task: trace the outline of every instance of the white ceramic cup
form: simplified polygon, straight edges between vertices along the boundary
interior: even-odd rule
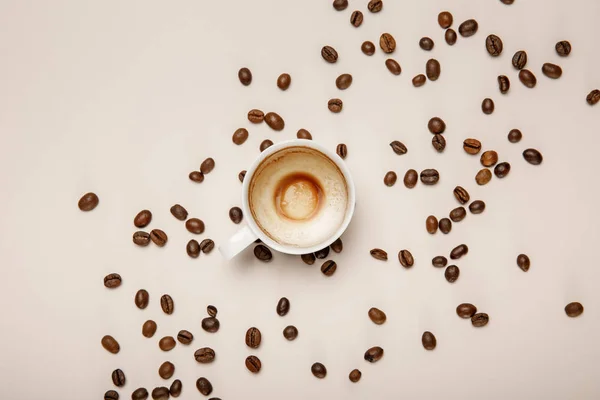
[[[219,250],[226,259],[231,259],[258,239],[270,248],[282,253],[298,255],[312,253],[327,247],[341,236],[348,226],[353,216],[355,208],[355,186],[349,171],[343,160],[335,153],[331,152],[324,147],[311,140],[295,139],[273,145],[261,153],[248,170],[244,178],[242,188],[242,206],[244,218],[246,225],[235,234],[225,243],[219,246]],[[316,150],[323,154],[333,161],[342,173],[346,182],[348,197],[346,214],[343,221],[339,227],[332,235],[316,245],[308,247],[300,247],[280,244],[269,237],[260,229],[253,217],[249,204],[249,187],[257,167],[267,158],[278,151],[291,147],[304,147]]]

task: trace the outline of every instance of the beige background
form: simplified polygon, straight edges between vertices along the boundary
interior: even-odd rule
[[[215,396],[224,399],[435,399],[599,399],[598,365],[600,324],[597,244],[599,239],[597,155],[600,108],[585,104],[586,93],[600,85],[596,24],[600,9],[598,1],[518,0],[511,7],[494,0],[386,1],[382,14],[368,14],[365,1],[352,0],[344,12],[333,11],[330,0],[160,1],[0,0],[0,266],[2,273],[0,336],[0,377],[4,399],[98,399],[111,387],[110,372],[119,366],[128,376],[122,399],[140,385],[150,388],[165,384],[156,372],[161,362],[171,360],[184,384],[184,399],[200,398],[193,382],[202,375],[212,380]],[[168,212],[176,202],[207,223],[205,236],[221,243],[239,228],[228,220],[228,209],[240,202],[238,175],[257,155],[260,141],[291,139],[302,126],[332,150],[341,141],[349,146],[348,164],[356,179],[359,207],[344,240],[345,252],[333,257],[340,267],[331,279],[293,257],[276,254],[271,264],[259,263],[249,250],[227,265],[216,251],[193,261],[184,252],[191,235]],[[428,236],[423,223],[428,214],[444,215],[457,205],[451,190],[459,183],[488,204],[484,215],[469,215],[447,235]],[[461,142],[474,136],[512,165],[510,176],[481,188],[473,183],[480,162],[462,152]],[[139,249],[131,243],[133,216],[142,208],[153,210],[153,225],[169,233],[168,246]],[[384,187],[382,180],[386,170],[439,168],[442,180],[436,187]],[[396,37],[402,76],[394,77],[385,68],[382,52],[368,58],[359,51],[362,40],[376,41],[385,30]],[[436,19],[439,10],[450,8],[456,25],[471,16],[480,22],[478,35],[448,47]],[[458,262],[462,277],[451,286],[429,260],[465,242],[471,252]],[[518,49],[526,49],[539,85],[531,91],[520,84],[509,60]],[[283,132],[248,124],[245,113],[253,107],[280,112],[287,124]],[[448,148],[441,156],[432,149],[426,123],[434,114],[446,119]],[[477,329],[455,315],[455,306],[467,300],[492,318],[487,328]],[[410,82],[431,56],[441,61],[441,79],[416,90]],[[190,347],[179,345],[168,354],[158,350],[157,339],[182,329],[192,330],[196,338]],[[222,329],[212,336],[199,328],[207,304],[217,305]],[[210,155],[218,165],[200,186],[188,181],[187,174]],[[488,33],[501,35],[505,48],[501,57],[492,60],[483,47]],[[78,198],[87,191],[97,191],[102,203],[87,215],[76,208]],[[249,351],[242,337],[249,326],[258,326],[264,334],[261,349]],[[217,362],[208,366],[195,363],[192,351],[207,345],[217,350]],[[538,168],[525,163],[520,154],[527,146],[541,149],[546,161]],[[553,82],[540,73],[542,62],[557,62],[565,69],[562,79]],[[116,357],[101,349],[100,338],[109,332],[119,340],[123,349]],[[263,360],[263,370],[255,377],[244,368],[244,358],[253,352]],[[134,306],[133,295],[141,287],[151,292],[151,305],[142,312]],[[378,306],[388,314],[387,324],[377,327],[366,318],[370,306]],[[574,299],[586,305],[583,317],[567,319],[562,308]],[[334,88],[334,78],[345,71],[354,74],[354,85],[343,93]],[[417,265],[405,271],[395,256],[402,247],[412,250]],[[424,329],[436,333],[438,349],[426,353],[419,341]],[[158,302],[161,294],[171,293],[177,308],[172,316],[163,315]],[[337,65],[325,64],[319,50],[328,43],[341,53]],[[377,344],[387,352],[378,364],[363,361],[364,351]],[[555,42],[568,38],[574,46],[570,58],[560,59],[554,51]],[[230,143],[232,131],[248,126],[251,138],[241,148]],[[104,275],[119,271],[124,284],[113,292],[102,286]],[[255,79],[249,88],[239,84],[236,74],[241,65],[251,67]],[[160,325],[153,340],[141,337],[141,324],[151,317]],[[292,302],[291,312],[283,319],[275,314],[276,301],[285,294]],[[509,96],[498,94],[496,75],[507,74],[513,83]],[[276,77],[282,72],[289,72],[294,80],[287,93],[275,88]],[[518,269],[514,259],[522,251],[530,255],[533,265],[527,274]],[[309,371],[315,360],[328,366],[328,378],[317,381]],[[481,99],[490,96],[496,101],[496,113],[487,117],[480,112]],[[352,9],[365,11],[365,22],[358,30],[348,24]],[[345,102],[341,115],[327,111],[327,99],[340,96]],[[387,144],[397,138],[409,147],[408,155],[397,157]],[[389,250],[388,263],[373,260],[367,251],[375,246]],[[286,342],[280,331],[291,323],[301,332],[296,342]],[[507,132],[516,126],[525,133],[522,143],[514,145],[505,140]],[[435,50],[427,54],[416,45],[424,34],[436,40]],[[362,382],[352,385],[346,376],[354,367],[363,370]]]

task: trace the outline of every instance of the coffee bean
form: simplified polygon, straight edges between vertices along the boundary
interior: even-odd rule
[[[204,347],[199,349],[194,352],[194,356],[195,360],[199,363],[204,364],[212,363],[217,355],[213,349],[208,347]]]
[[[383,1],[381,0],[370,0],[368,4],[368,8],[370,12],[375,13],[380,12],[383,6]]]
[[[245,337],[245,342],[248,347],[255,349],[259,347],[261,343],[262,336],[260,331],[257,327],[252,327],[247,330]]]
[[[337,78],[335,83],[337,88],[341,90],[344,90],[351,86],[353,79],[352,75],[345,73],[347,74],[342,74]],[[298,135],[300,132],[299,130]],[[312,139],[312,137],[309,138]]]
[[[434,42],[431,38],[427,37],[424,37],[420,39],[419,44],[420,48],[424,50],[428,51],[432,50],[434,46]]]
[[[347,148],[346,144],[341,143],[343,144],[338,144],[337,148],[336,146],[336,151],[337,155],[344,159],[347,157]]]
[[[455,265],[451,265],[446,268],[446,269],[444,274],[446,279],[449,283],[453,283],[458,279],[460,272],[459,268]]]
[[[265,115],[264,120],[268,126],[272,129],[276,131],[280,131],[284,129],[285,125],[285,123],[282,117],[281,116],[274,112],[269,112]]]
[[[432,215],[431,215],[427,217],[426,222],[426,228],[427,232],[431,234],[435,234],[437,232],[438,228],[438,221],[436,217]]]
[[[393,53],[396,47],[396,42],[394,38],[391,34],[387,33],[383,33],[380,37],[380,42],[379,40],[380,47],[384,53],[389,54]]]
[[[348,0],[334,0],[333,2],[333,6],[337,11],[341,11],[346,9],[348,5]]]
[[[479,185],[483,185],[488,184],[492,177],[492,174],[490,170],[486,168],[482,168],[477,174],[475,178],[477,184]]]
[[[152,392],[152,396],[153,400],[168,400],[170,396],[169,393],[169,389],[165,387],[155,387]]]
[[[211,384],[209,380],[204,377],[200,377],[196,382],[196,386],[198,390],[202,395],[207,396],[211,394],[213,390],[212,384]]]
[[[215,166],[215,162],[213,158],[207,158],[201,163],[200,170],[203,174],[207,174],[211,172],[214,168]]]
[[[600,100],[600,90],[596,89],[593,89],[586,97],[586,101],[589,105],[593,105],[597,104]]]
[[[534,74],[530,71],[526,69],[522,69],[519,73],[519,78],[522,83],[528,88],[532,88],[536,86],[537,80]]]
[[[144,337],[149,338],[153,337],[157,329],[157,325],[155,321],[151,320],[148,320],[143,324],[142,329],[142,333]]]
[[[456,186],[453,192],[454,196],[459,203],[464,204],[468,203],[470,199],[470,196],[468,192],[464,188],[460,186]]]
[[[520,130],[516,129],[512,129],[509,133],[507,137],[508,137],[509,142],[514,143],[518,143],[522,138],[522,134]]]
[[[504,162],[497,164],[495,168],[494,169],[494,173],[498,178],[502,178],[506,177],[509,173],[511,168],[510,164],[507,162]]]
[[[429,131],[433,134],[441,134],[445,132],[446,126],[445,122],[440,118],[438,117],[432,117],[428,122],[428,127]]]
[[[238,77],[241,83],[245,86],[247,86],[251,84],[252,80],[252,74],[251,72],[248,68],[244,67],[238,71]]]
[[[115,386],[120,387],[124,386],[126,381],[125,375],[121,369],[116,369],[112,372],[111,377],[113,382]]]
[[[148,306],[149,302],[149,294],[145,289],[141,289],[137,291],[137,292],[134,299],[135,305],[140,309],[144,309]]]
[[[163,351],[169,351],[173,349],[176,345],[176,341],[175,340],[172,336],[165,336],[159,340],[159,348]]]
[[[81,211],[90,211],[96,208],[99,202],[99,198],[98,197],[95,193],[90,192],[85,194],[79,199],[78,206]]]
[[[508,5],[512,5],[514,2],[514,0],[500,0],[503,4]]]
[[[392,74],[397,76],[401,74],[401,67],[397,61],[393,59],[389,58],[390,59],[386,59],[385,64],[387,68]]]
[[[339,238],[333,242],[330,246],[331,250],[332,250],[336,253],[341,253],[343,249],[343,244],[341,238]]]
[[[403,267],[408,268],[412,267],[414,264],[414,259],[410,251],[408,250],[401,250],[398,254],[398,258],[400,263]]]
[[[446,146],[446,141],[444,137],[440,134],[435,134],[432,138],[432,145],[436,151],[440,153],[443,152]]]
[[[423,333],[422,338],[422,343],[423,347],[427,350],[434,350],[437,344],[436,338],[435,337],[431,332],[427,331]]]
[[[264,119],[264,112],[260,110],[256,109],[253,109],[248,112],[248,120],[253,123],[255,124],[260,123],[262,123]]]
[[[263,141],[262,141],[259,147],[259,148],[261,152],[265,150],[274,144],[273,143],[271,140],[267,139]]]
[[[464,21],[459,27],[459,32],[461,36],[466,37],[470,37],[474,35],[477,31],[478,29],[478,25],[477,21],[473,19],[471,19]]]
[[[182,391],[182,384],[181,380],[177,379],[173,381],[169,389],[169,392],[172,397],[179,397]]]
[[[494,165],[498,162],[498,155],[496,151],[491,150],[484,152],[481,156],[480,161],[482,165],[486,167],[490,167]]]
[[[350,381],[354,383],[358,382],[361,378],[362,374],[358,369],[355,369],[350,372],[349,377]]]
[[[295,340],[297,338],[298,334],[298,329],[294,326],[291,325],[284,328],[283,333],[284,338],[288,340],[289,341]]]
[[[202,252],[206,254],[210,253],[214,248],[215,245],[213,240],[209,239],[205,239],[200,243],[199,247]]]
[[[351,14],[350,21],[351,25],[355,26],[353,27],[358,27],[362,24],[363,20],[363,13],[360,11],[356,10]]]
[[[234,132],[232,136],[232,140],[234,144],[239,145],[243,144],[248,138],[249,134],[246,128],[239,128]]]
[[[122,281],[122,279],[120,275],[116,273],[112,273],[107,275],[104,277],[104,286],[108,288],[116,288],[120,286]]]
[[[178,204],[174,204],[170,209],[171,214],[177,219],[181,221],[183,221],[187,219],[188,213],[186,209],[180,205]]]
[[[242,170],[238,175],[238,178],[241,183],[243,183],[243,181],[247,172],[246,170]]]
[[[440,63],[435,59],[431,59],[427,61],[426,66],[426,74],[428,79],[432,81],[436,81],[439,78],[441,71]]]
[[[324,46],[321,51],[322,58],[327,62],[330,63],[334,63],[336,62],[338,58],[338,54],[336,50],[333,47],[329,46]]]
[[[529,148],[524,151],[523,154],[524,159],[529,163],[533,165],[537,165],[541,164],[543,160],[543,156],[542,155],[539,151],[535,149]]]
[[[326,247],[314,253],[315,257],[319,259],[326,259],[329,254],[330,247]]]
[[[417,171],[413,169],[410,169],[405,173],[403,181],[405,187],[411,189],[415,187],[418,181],[418,175]]]
[[[324,275],[328,277],[332,276],[335,272],[337,268],[337,264],[332,260],[328,260],[323,263],[321,267],[321,271]]]
[[[283,73],[278,77],[277,82],[277,87],[284,91],[288,89],[291,83],[291,76],[287,73]]]
[[[392,171],[388,171],[384,177],[384,184],[389,187],[393,186],[396,182],[397,181],[397,177],[396,173]]]
[[[568,316],[574,318],[572,317],[577,317],[583,313],[584,309],[583,305],[581,303],[577,302],[571,302],[565,306],[565,311]]]
[[[175,368],[173,364],[167,361],[160,365],[158,372],[160,377],[164,379],[169,379],[173,376]]]
[[[328,107],[330,111],[334,113],[338,113],[342,111],[343,105],[343,103],[341,99],[333,98],[328,101]]]
[[[205,225],[203,221],[197,218],[191,218],[187,220],[185,224],[186,228],[190,233],[199,234],[203,233],[205,229]]]
[[[301,255],[301,259],[308,265],[313,265],[315,261],[315,257],[313,253],[309,253],[311,254],[305,254]]]
[[[189,174],[188,178],[194,182],[199,183],[200,183],[204,181],[204,175],[202,172],[198,171],[193,171]]]
[[[543,74],[552,79],[556,79],[560,78],[562,74],[562,70],[560,66],[553,64],[549,63],[545,63],[544,65],[543,63],[542,70]]]
[[[196,240],[192,239],[187,243],[186,247],[186,251],[188,255],[192,258],[197,258],[200,254],[200,246],[198,242]]]
[[[380,347],[378,345],[367,350],[364,355],[364,359],[369,362],[374,363],[378,361],[382,358],[384,354],[384,350]]]
[[[401,155],[406,154],[408,150],[407,149],[405,145],[403,143],[396,140],[391,142],[390,145],[392,149],[397,155]]]
[[[271,261],[272,257],[272,254],[269,248],[261,244],[258,245],[254,247],[254,254],[256,258],[264,262],[266,262]]]
[[[486,38],[486,42],[485,43],[486,49],[491,56],[496,57],[500,55],[502,53],[503,49],[503,44],[502,40],[496,35],[492,34]]]
[[[479,153],[481,149],[481,143],[478,139],[469,138],[464,140],[463,144],[463,148],[467,154],[475,155]]]
[[[300,139],[312,140],[312,136],[310,132],[305,129],[299,129],[297,133],[297,138]]]
[[[177,335],[177,339],[181,344],[188,345],[192,342],[194,337],[192,333],[186,330],[180,330]]]
[[[474,200],[469,206],[469,210],[470,210],[472,214],[481,214],[485,209],[485,204],[483,201],[479,200]]]
[[[442,256],[437,256],[432,259],[432,265],[437,268],[442,268],[446,266],[447,265],[447,261],[446,257]]]
[[[118,342],[111,336],[110,335],[106,335],[101,339],[101,343],[104,348],[104,349],[113,354],[117,354],[120,350],[120,346]]]
[[[489,98],[485,98],[482,103],[481,107],[484,114],[489,115],[493,113],[495,106],[493,100]]]
[[[482,327],[488,324],[489,320],[489,318],[488,314],[484,313],[477,313],[471,317],[471,321],[473,326],[478,327]]]
[[[566,41],[560,41],[556,43],[555,48],[556,51],[559,56],[565,57],[569,55],[571,51],[571,46],[570,42]]]
[[[459,222],[463,220],[466,216],[466,210],[465,208],[461,206],[456,208],[451,211],[449,215],[450,219],[454,222]]]
[[[440,175],[439,177],[439,172],[435,169],[426,169],[420,172],[420,179],[423,184],[428,185],[434,185],[439,181]]]
[[[508,77],[504,75],[500,75],[497,79],[498,79],[499,91],[500,89],[501,94],[505,94],[509,91],[510,87],[510,81]]]
[[[420,75],[416,75],[412,80],[412,83],[414,87],[419,87],[423,86],[426,82],[426,76],[423,74],[418,74]]]
[[[438,23],[440,27],[444,29],[448,28],[452,25],[453,21],[453,17],[451,13],[447,11],[443,11],[438,14]]]
[[[171,296],[167,294],[165,294],[161,297],[160,301],[161,307],[164,313],[170,315],[173,313],[174,309],[174,302]]]
[[[253,355],[246,357],[245,363],[246,367],[250,372],[254,373],[258,373],[260,370],[262,366],[261,362],[259,358]]]
[[[451,29],[447,29],[445,33],[445,40],[448,45],[452,46],[456,43],[457,39],[457,34],[455,30]]]
[[[167,243],[168,239],[168,238],[165,232],[159,229],[153,229],[150,233],[150,238],[157,246],[162,247]]]
[[[465,244],[460,244],[453,249],[450,254],[450,258],[453,260],[459,259],[467,254],[469,249],[467,245]]]
[[[290,304],[289,300],[285,297],[282,297],[278,302],[276,307],[276,311],[279,316],[284,316],[288,313],[290,308]]]
[[[105,392],[104,396],[104,400],[119,400],[119,393],[113,390],[109,390]]]
[[[374,307],[369,309],[368,314],[368,315],[372,322],[376,324],[377,325],[381,325],[385,323],[387,318],[386,314],[381,310],[377,308]]]
[[[361,50],[365,55],[372,56],[375,52],[376,48],[374,44],[370,41],[364,41],[361,46]]]
[[[472,304],[468,303],[462,303],[457,306],[456,311],[457,315],[462,318],[465,319],[470,319],[477,312],[477,308]]]
[[[132,400],[146,400],[148,397],[148,393],[146,389],[144,388],[138,388],[133,392],[131,396]]]
[[[444,234],[448,234],[451,231],[452,227],[452,223],[449,218],[441,218],[439,222],[439,227],[440,231]]]
[[[242,221],[243,217],[243,213],[241,209],[239,207],[235,206],[236,207],[232,207],[229,211],[229,216],[232,222],[236,224],[238,224]]]
[[[217,308],[216,307],[212,305],[208,305],[207,308],[207,312],[210,317],[216,317],[218,312]]]
[[[152,213],[148,210],[142,210],[135,216],[134,221],[134,225],[139,228],[142,228],[146,226],[151,222],[152,218]]]
[[[530,260],[528,256],[524,254],[519,254],[517,258],[517,264],[522,271],[526,272],[529,270],[530,266]]]
[[[203,319],[202,318],[201,325],[202,329],[210,333],[215,333],[219,330],[220,326],[220,323],[218,319],[214,317],[208,317]]]
[[[522,70],[526,65],[528,59],[526,51],[521,50],[519,51],[518,51],[513,55],[512,62],[513,67],[518,70]]]
[[[325,366],[321,363],[317,362],[318,363],[314,363],[311,367],[311,371],[314,376],[320,379],[322,379],[326,377],[327,371]]]
[[[386,252],[384,250],[376,248],[373,249],[369,251],[372,257],[378,260],[385,261],[387,261],[388,257]]]

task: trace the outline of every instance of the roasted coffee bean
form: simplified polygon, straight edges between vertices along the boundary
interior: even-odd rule
[[[329,46],[324,46],[321,51],[322,58],[327,62],[330,63],[334,63],[336,62],[338,58],[338,54],[336,50],[333,47]]]
[[[374,363],[378,361],[382,358],[384,354],[384,350],[380,347],[378,345],[367,350],[364,355],[364,359],[369,362]]]
[[[272,257],[272,254],[269,248],[261,244],[258,245],[254,247],[254,254],[256,258],[262,261],[266,262],[271,261]]]
[[[247,172],[246,170],[242,170],[238,175],[238,178],[241,183],[243,183],[243,181]]]
[[[412,267],[414,264],[414,259],[410,251],[408,250],[401,250],[398,254],[398,258],[400,263],[403,267],[408,268]]]
[[[509,173],[511,168],[510,164],[507,162],[504,162],[497,164],[495,168],[494,169],[494,173],[498,178],[502,178],[506,177]]]
[[[191,218],[187,220],[185,224],[186,228],[190,233],[199,234],[203,233],[205,229],[205,225],[203,221],[197,218]]]
[[[168,237],[165,232],[159,229],[153,229],[150,233],[150,238],[154,244],[160,247],[161,247],[165,246],[168,240]]]
[[[476,313],[478,314],[474,314],[471,318],[472,325],[476,327],[482,327],[488,324],[489,320],[489,318],[488,314],[484,313]]]
[[[484,152],[481,156],[480,161],[482,165],[486,167],[490,167],[494,165],[498,162],[498,155],[496,151],[491,150]]]
[[[290,304],[289,300],[285,297],[282,297],[278,302],[276,307],[276,311],[279,316],[286,316],[290,309]]]
[[[321,271],[324,275],[328,277],[332,276],[335,272],[337,268],[337,264],[332,260],[328,260],[323,263],[321,267]]]
[[[259,148],[261,152],[265,150],[274,144],[273,143],[271,140],[267,139],[263,141],[262,141],[259,147]]]
[[[157,387],[155,388],[154,388],[151,395],[152,395],[153,400],[167,400],[170,398],[169,389],[165,387]]]
[[[426,76],[423,74],[418,74],[420,75],[416,75],[412,80],[412,83],[414,87],[419,87],[423,86],[426,82]]]
[[[376,47],[375,46],[371,41],[364,41],[361,46],[361,50],[365,55],[372,56],[375,52]]]
[[[380,42],[379,40],[380,47],[384,53],[389,54],[393,53],[396,47],[396,42],[394,38],[391,34],[387,33],[383,33],[380,37]]]
[[[388,70],[394,75],[400,75],[401,73],[401,67],[397,61],[393,59],[389,58],[390,59],[386,59],[385,64]]]
[[[241,83],[245,86],[247,86],[251,84],[252,80],[252,74],[251,72],[248,68],[244,67],[238,71],[238,77]]]
[[[257,327],[252,327],[247,330],[245,337],[245,342],[248,347],[255,349],[259,347],[261,343],[262,336],[260,331]]]
[[[429,131],[433,134],[441,134],[445,132],[446,126],[445,122],[440,118],[438,117],[432,117],[428,122],[428,127]]]
[[[508,137],[509,142],[514,143],[518,143],[522,138],[522,134],[520,130],[516,129],[512,129],[509,133],[507,137]]]
[[[489,115],[493,113],[495,106],[493,100],[489,98],[485,98],[482,102],[481,108],[484,114]]]
[[[377,308],[374,307],[369,309],[368,314],[368,315],[372,322],[376,324],[377,325],[381,325],[385,323],[387,318],[386,314],[381,310]]]
[[[528,59],[526,51],[521,50],[519,51],[518,51],[513,55],[512,62],[513,67],[519,70],[523,69],[526,65]]]
[[[265,115],[264,119],[265,123],[272,129],[276,131],[280,131],[284,129],[285,125],[285,123],[282,117],[276,113],[274,112],[269,112]]]
[[[447,265],[447,261],[446,257],[442,256],[437,256],[432,259],[432,265],[437,268],[442,268],[446,266]]]
[[[142,210],[135,216],[134,220],[134,224],[136,227],[141,228],[145,227],[151,222],[152,218],[152,213],[148,210]]]
[[[426,66],[426,74],[428,79],[432,81],[436,81],[439,77],[441,72],[441,67],[439,62],[435,59],[431,59],[427,61]]]
[[[496,35],[492,34],[486,38],[486,42],[485,43],[486,49],[491,56],[496,57],[500,55],[502,53],[503,49],[503,44],[502,40]]]
[[[343,107],[343,103],[341,99],[333,98],[335,99],[330,99],[328,102],[328,107],[330,111],[334,113],[338,113],[342,111]]]
[[[341,253],[343,249],[343,244],[341,238],[338,238],[337,240],[333,242],[330,246],[331,250],[332,250],[336,253]]]
[[[213,390],[212,384],[211,384],[209,380],[204,377],[200,377],[196,382],[196,386],[198,390],[202,395],[207,396],[211,394]]]
[[[475,155],[479,153],[481,149],[481,143],[478,139],[469,138],[464,140],[463,144],[463,148],[467,154]]]
[[[169,351],[173,349],[176,345],[176,341],[175,340],[172,336],[165,336],[159,340],[159,348],[163,351]]]
[[[194,352],[194,356],[195,360],[199,363],[206,364],[211,363],[215,360],[216,355],[215,351],[212,348],[206,347],[198,349]]]
[[[456,208],[451,211],[449,215],[450,219],[454,222],[459,222],[463,220],[466,216],[466,210],[465,208],[461,206]]]
[[[402,155],[407,153],[407,148],[403,143],[396,140],[391,142],[390,145],[393,151],[398,155]]]
[[[192,333],[186,330],[180,330],[177,335],[177,339],[181,344],[188,345],[192,342],[194,338]]]
[[[432,215],[431,215],[427,217],[426,222],[426,228],[427,232],[431,234],[435,234],[437,232],[438,228],[438,221],[436,217]]]
[[[428,51],[432,50],[434,46],[434,42],[431,38],[427,37],[424,37],[420,39],[419,44],[420,48],[424,50]]]
[[[512,5],[514,2],[514,0],[500,0],[503,4],[508,5]]]
[[[99,199],[97,195],[94,193],[90,192],[85,194],[79,199],[78,206],[81,211],[90,211],[96,208],[99,203]]]
[[[417,171],[413,169],[410,169],[405,173],[403,181],[406,187],[411,189],[415,187],[419,179]]]
[[[435,134],[432,138],[432,145],[436,151],[440,153],[443,152],[446,146],[446,141],[444,137],[440,134]]]
[[[456,186],[453,192],[454,196],[459,203],[464,204],[468,203],[470,199],[470,196],[468,192],[464,188],[460,186]]]
[[[351,25],[355,26],[353,27],[358,27],[362,24],[363,20],[363,13],[360,11],[356,10],[351,14],[350,21]]]
[[[375,13],[380,12],[383,6],[383,1],[381,0],[370,0],[368,4],[368,8],[370,12]]]
[[[334,0],[333,2],[333,6],[335,10],[340,11],[344,10],[347,8],[348,4],[348,0]]]
[[[452,46],[456,43],[457,39],[457,34],[455,30],[451,29],[447,29],[445,33],[445,40],[448,45]]]
[[[208,317],[203,319],[202,318],[201,325],[202,329],[210,333],[214,333],[218,331],[220,327],[220,323],[218,319],[214,317]]]
[[[101,343],[104,348],[104,349],[113,354],[117,354],[120,350],[120,346],[118,342],[111,336],[110,335],[106,335],[101,339]]]
[[[499,89],[502,94],[506,94],[509,91],[510,87],[510,81],[508,77],[504,75],[501,75],[497,77],[498,81]]]
[[[559,56],[565,57],[569,55],[571,51],[571,46],[570,42],[566,41],[560,41],[556,43],[555,48],[556,51]]]
[[[165,295],[161,296],[160,302],[163,312],[169,315],[173,313],[174,309],[174,302],[171,296],[167,294],[163,294]]]
[[[440,27],[444,29],[448,28],[452,25],[453,21],[453,17],[451,13],[447,11],[443,11],[438,14],[438,23]]]
[[[297,133],[297,138],[300,139],[312,140],[312,136],[310,132],[305,129],[299,129]]]
[[[285,338],[289,341],[295,340],[297,338],[298,334],[298,329],[294,326],[291,325],[284,328],[283,333],[284,338]]]
[[[153,337],[157,329],[157,325],[155,321],[151,320],[148,320],[143,324],[142,329],[142,333],[144,337],[149,338]]]
[[[449,218],[441,218],[439,222],[439,227],[440,231],[444,234],[448,234],[451,231],[452,227],[452,223]]]
[[[522,69],[519,73],[519,78],[522,83],[528,88],[532,88],[536,86],[537,80],[534,74],[530,71],[526,69]]]
[[[488,184],[492,177],[492,174],[490,170],[486,168],[482,168],[477,174],[475,178],[477,184],[479,185],[483,185]]]
[[[586,97],[586,101],[589,105],[593,105],[597,104],[600,100],[600,90],[596,89],[593,89]]]
[[[200,170],[203,174],[207,174],[211,172],[214,168],[215,166],[215,162],[213,158],[207,158],[201,163]]]
[[[314,253],[315,257],[319,259],[326,259],[329,254],[330,248],[328,247],[326,247]]]
[[[178,204],[174,204],[170,209],[171,214],[177,219],[181,221],[183,221],[187,219],[188,213],[186,209],[180,205]]]
[[[198,242],[196,240],[192,239],[187,243],[186,247],[186,251],[188,255],[192,258],[197,258],[200,254],[200,246]]]
[[[170,362],[167,361],[160,365],[158,372],[160,377],[164,379],[170,379],[173,375],[175,370],[175,366]]]
[[[208,305],[207,308],[207,314],[211,317],[216,317],[218,312],[217,308],[216,307],[212,305]]]
[[[525,272],[529,271],[530,265],[530,260],[528,256],[524,254],[519,254],[517,258],[517,264],[520,269]]]
[[[543,74],[552,79],[556,79],[560,78],[562,74],[562,70],[560,66],[550,63],[547,63],[543,64],[542,69]]]
[[[372,257],[378,260],[387,261],[388,257],[386,252],[385,251],[381,249],[376,248],[369,251]]]
[[[468,303],[462,303],[457,306],[456,311],[457,315],[462,318],[465,319],[469,319],[477,312],[477,308],[472,304]]]
[[[478,25],[477,21],[473,19],[471,19],[464,21],[459,27],[459,32],[461,36],[466,37],[470,37],[474,35],[477,31],[478,29]]]
[[[283,73],[278,77],[277,82],[277,87],[284,91],[288,89],[291,83],[291,78],[290,74],[286,73]]]
[[[439,177],[439,172],[435,169],[426,169],[420,172],[420,179],[423,184],[428,185],[434,185],[439,181],[440,175]]]
[[[113,382],[115,386],[120,387],[124,386],[126,381],[125,375],[121,369],[116,369],[112,372],[111,377]]]
[[[537,165],[541,164],[543,160],[543,156],[542,155],[539,151],[535,149],[529,148],[524,151],[523,154],[524,159],[529,163],[533,165]]]
[[[256,109],[253,109],[248,112],[248,120],[253,123],[255,124],[262,123],[264,119],[264,112],[260,110]]]
[[[341,90],[344,90],[351,86],[353,79],[352,75],[350,74],[344,73],[346,74],[342,74],[337,78],[335,83],[337,88]],[[299,135],[300,131],[298,131]],[[309,138],[312,139],[312,137]]]
[[[459,268],[455,265],[451,265],[446,268],[446,269],[444,274],[446,279],[449,283],[453,283],[458,279],[460,272]]]
[[[201,241],[199,247],[202,252],[206,254],[210,253],[214,248],[215,245],[213,240],[209,239],[205,239]]]
[[[138,388],[133,392],[131,396],[132,400],[146,400],[148,397],[148,391],[144,388]]]
[[[149,294],[145,289],[141,289],[137,291],[137,292],[134,299],[135,305],[140,309],[144,309],[148,306],[149,302]]]
[[[572,317],[577,317],[583,313],[584,309],[583,305],[581,303],[577,302],[571,302],[565,306],[565,311],[568,316],[574,318]]]
[[[245,363],[246,367],[249,371],[253,373],[257,373],[261,371],[260,370],[262,366],[261,362],[259,358],[253,355],[246,357]]]
[[[422,338],[422,343],[423,347],[427,350],[434,350],[437,344],[436,338],[435,337],[431,332],[427,331],[423,333]]]
[[[338,144],[338,146],[336,148],[336,152],[339,157],[340,155],[340,158],[345,159],[347,156],[347,148],[346,144],[341,143],[343,144]]]
[[[358,382],[361,378],[362,374],[358,369],[355,369],[351,371],[349,375],[349,380],[354,383]]]
[[[457,246],[450,252],[450,258],[453,260],[459,259],[468,253],[468,246],[465,244],[461,244]]]
[[[470,210],[472,214],[481,214],[485,209],[485,204],[483,201],[479,200],[474,200],[469,206],[469,210]]]
[[[233,143],[237,145],[241,145],[242,144],[248,139],[249,135],[247,129],[243,128],[239,128],[233,133],[232,138]]]
[[[105,392],[104,396],[104,400],[119,400],[119,393],[113,390],[109,390]]]
[[[182,384],[181,380],[177,379],[172,382],[172,383],[169,389],[169,392],[172,397],[179,397],[182,391]]]
[[[397,177],[396,173],[392,171],[388,171],[384,177],[384,184],[389,187],[393,186],[396,182],[397,181]]]
[[[314,376],[320,379],[322,379],[326,377],[327,373],[326,367],[321,363],[317,362],[311,366],[311,371]]]
[[[243,217],[243,213],[241,209],[240,208],[236,206],[237,207],[232,207],[229,211],[229,216],[232,222],[236,224],[238,224],[242,221]]]
[[[104,286],[108,288],[116,288],[120,286],[122,281],[122,279],[120,275],[116,273],[111,273],[104,277]]]
[[[301,255],[301,259],[304,260],[302,261],[308,265],[313,265],[315,261],[315,257],[313,253],[309,253],[311,254],[305,254]]]

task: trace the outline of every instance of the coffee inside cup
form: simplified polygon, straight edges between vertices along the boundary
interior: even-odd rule
[[[280,244],[298,247],[309,247],[318,244],[331,237],[341,226],[347,213],[348,201],[348,193],[347,184],[343,174],[334,162],[324,154],[314,149],[301,146],[294,146],[277,151],[264,160],[257,168],[250,181],[248,194],[250,210],[259,228],[269,237]]]

